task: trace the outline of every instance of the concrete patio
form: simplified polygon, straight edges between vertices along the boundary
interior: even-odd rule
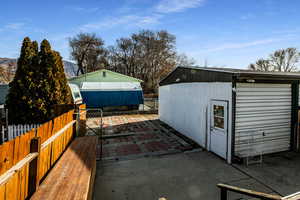
[[[157,115],[123,115],[104,118],[105,130],[105,136],[119,135],[120,137],[109,137],[103,141],[103,159],[97,163],[97,171],[94,192],[94,200],[102,199],[115,200],[119,199],[138,200],[154,200],[163,197],[169,200],[181,200],[220,199],[220,191],[215,185],[219,183],[224,183],[244,188],[272,194],[287,195],[296,192],[300,190],[300,158],[299,154],[293,153],[283,153],[266,156],[263,159],[263,164],[258,164],[247,166],[234,164],[229,166],[224,160],[209,152],[203,150],[184,138],[180,137],[176,131],[166,126],[157,119]],[[251,199],[251,198],[236,194],[229,193],[229,199]],[[160,143],[153,146],[149,146],[149,143]]]
[[[169,200],[213,200],[220,199],[219,195],[219,191],[215,184],[224,183],[269,193],[274,193],[271,188],[257,181],[246,174],[227,164],[222,160],[209,152],[196,152],[194,153],[183,153],[161,156],[151,157],[132,160],[114,162],[98,163],[96,179],[94,191],[94,199],[121,200],[119,199],[138,200],[158,200],[161,196]],[[237,194],[229,193],[229,199],[250,199]]]
[[[300,191],[300,154],[293,152],[284,152],[280,153],[266,156],[263,157],[263,163],[261,164],[252,165],[247,167],[243,165],[233,165],[236,167],[246,173],[250,176],[262,182],[272,188],[283,196],[291,194]]]

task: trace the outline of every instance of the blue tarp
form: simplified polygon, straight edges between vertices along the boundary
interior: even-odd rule
[[[116,106],[126,106],[143,104],[143,92],[141,91],[81,91],[81,96],[82,94],[83,102],[88,106],[86,107],[94,108]]]

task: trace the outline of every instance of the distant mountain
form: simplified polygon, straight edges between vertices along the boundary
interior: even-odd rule
[[[76,76],[77,70],[78,70],[78,66],[74,63],[69,61],[64,61],[66,60],[63,61],[64,65],[64,70],[66,74],[67,78],[68,78]]]
[[[8,83],[12,80],[17,68],[17,59],[11,58],[0,58],[0,85],[1,83],[3,84]],[[67,77],[68,78],[76,76],[76,74],[78,67],[77,65],[69,61],[64,61],[63,60],[65,73]]]
[[[6,84],[10,82],[13,78],[16,71],[17,66],[16,62],[18,61],[16,59],[4,58],[0,58],[0,84]]]
[[[0,65],[5,65],[12,64],[17,62],[17,59],[5,58],[1,58],[0,56]]]

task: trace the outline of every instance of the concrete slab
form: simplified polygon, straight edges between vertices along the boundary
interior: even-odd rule
[[[300,191],[300,157],[299,153],[289,152],[280,153],[271,155],[267,155],[263,156],[263,164],[257,164],[248,166],[242,165],[234,165],[239,169],[272,188],[279,193],[284,196]]]
[[[166,126],[158,120],[158,116],[154,114],[136,114],[130,115],[109,116],[104,118],[104,125],[105,129],[104,133],[108,136],[103,142],[103,160],[97,164],[97,172],[94,193],[94,199],[107,199],[112,200],[116,199],[143,200],[157,199],[164,197],[169,200],[188,200],[193,199],[202,200],[219,199],[219,189],[215,186],[219,183],[222,183],[266,193],[284,196],[296,192],[300,190],[300,158],[299,154],[293,153],[285,153],[263,156],[263,164],[251,165],[247,167],[244,165],[229,165],[223,160],[211,153],[199,149],[195,149],[192,143],[184,138],[178,137],[175,130]],[[237,199],[242,200],[251,198],[229,192],[229,199]],[[99,127],[99,119],[87,120],[91,126]]]
[[[248,188],[255,188],[259,191],[264,192],[271,192],[271,190],[230,165],[226,164],[225,161],[210,153],[201,151],[203,152],[186,153],[172,154],[174,155],[159,156],[114,162],[107,162],[98,163],[94,192],[94,200],[102,199],[117,200],[121,199],[138,200],[154,200],[163,197],[169,200],[199,200],[203,199],[207,200],[211,200],[219,199],[219,190],[215,185],[219,183],[225,183],[240,186],[244,186]],[[249,199],[242,196],[230,193],[228,199]]]

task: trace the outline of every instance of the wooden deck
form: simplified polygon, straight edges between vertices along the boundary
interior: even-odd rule
[[[92,192],[95,173],[96,171],[96,150],[98,139],[96,136],[87,136],[85,137],[80,137],[75,139],[68,148],[42,183],[36,192],[32,197],[31,200],[41,200],[45,199],[50,200],[82,200],[91,199]]]

